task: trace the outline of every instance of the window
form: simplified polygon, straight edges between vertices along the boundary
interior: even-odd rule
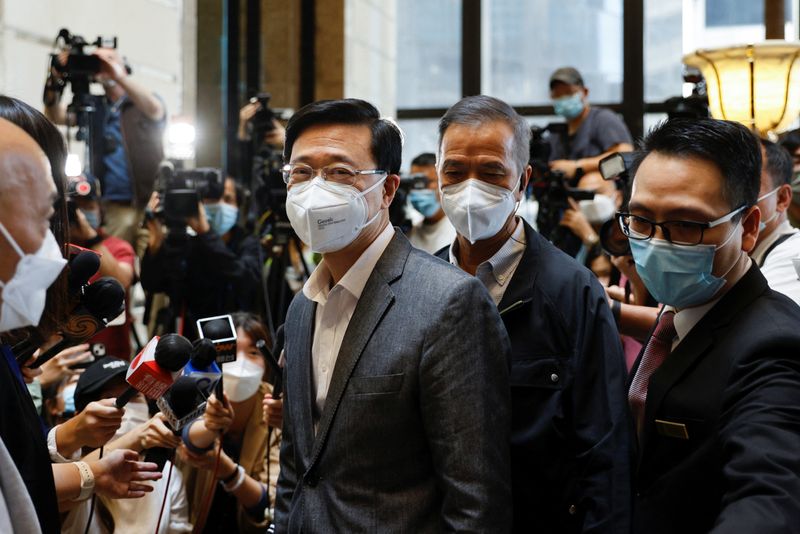
[[[644,49],[644,96],[646,102],[662,102],[671,97],[682,95],[682,52],[682,5],[677,2],[666,2],[662,0],[645,0]]]
[[[482,4],[482,91],[519,106],[550,105],[548,77],[556,69],[563,66],[574,66],[582,73],[592,101],[612,103],[622,101],[622,67],[622,0],[571,0],[567,2],[554,2],[550,0],[484,0]]]
[[[461,0],[437,0],[432,2],[416,0],[404,0],[397,3],[397,108],[449,107],[461,97],[460,71],[461,67]]]
[[[410,162],[421,153],[428,152],[436,153],[438,149],[438,119],[409,119],[407,120],[399,120],[398,123],[404,134],[403,159],[401,169],[403,173],[409,172]]]

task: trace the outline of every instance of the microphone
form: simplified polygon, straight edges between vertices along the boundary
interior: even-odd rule
[[[168,390],[173,383],[179,371],[187,364],[192,348],[191,343],[184,337],[177,334],[168,334],[161,337],[155,336],[131,362],[126,377],[129,387],[116,401],[116,405],[119,409],[124,406],[139,392],[152,399],[158,399]]]
[[[160,410],[165,417],[167,427],[171,429],[175,435],[179,435],[184,426],[204,413],[206,405],[206,398],[198,387],[197,379],[191,375],[182,375],[177,378],[172,386],[162,397],[158,398],[157,403]],[[174,453],[174,449],[162,447],[155,447],[148,450],[145,455],[145,461],[156,463],[161,471],[167,460],[171,458]]]
[[[64,349],[87,341],[106,327],[108,323],[121,314],[125,307],[125,292],[122,286],[116,279],[109,277],[103,277],[84,288],[80,301],[73,309],[67,322],[62,325],[62,340],[57,343],[40,355],[30,368],[38,368]]]
[[[233,322],[232,316],[228,314],[219,316],[209,317],[196,320],[197,329],[201,338],[208,339],[212,341],[217,353],[216,361],[219,365],[230,362],[236,361],[237,341],[236,329]]]
[[[95,273],[99,270],[100,264],[100,256],[95,252],[88,250],[81,250],[70,259],[68,266],[68,286],[70,295],[75,296],[81,295],[84,287]]]
[[[222,373],[220,367],[216,364],[217,352],[215,346],[210,340],[202,338],[197,340],[193,344],[193,352],[189,363],[184,370],[184,375],[191,375],[205,381],[202,385],[206,397],[210,396],[212,390],[216,391],[217,397],[221,402],[225,402],[222,393]]]

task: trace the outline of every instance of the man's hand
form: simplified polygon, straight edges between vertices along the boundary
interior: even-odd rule
[[[159,412],[148,421],[143,428],[139,428],[140,436],[140,443],[142,450],[158,447],[171,448],[176,448],[180,445],[181,441],[165,423],[165,418],[163,414]]]
[[[264,394],[263,403],[263,410],[264,420],[270,427],[277,428],[282,428],[282,415],[283,399],[274,399],[271,393]]]
[[[582,241],[582,243],[588,246],[592,246],[597,243],[599,238],[591,225],[581,211],[577,202],[573,198],[568,198],[570,208],[565,211],[559,224],[566,227]]]
[[[552,171],[559,171],[563,173],[567,178],[573,178],[575,175],[577,170],[580,166],[578,161],[574,160],[568,160],[562,159],[560,160],[554,160],[549,163],[549,166]]]
[[[63,350],[50,360],[42,365],[40,368],[42,372],[39,378],[42,387],[45,388],[64,379],[73,375],[82,373],[84,369],[71,369],[70,366],[85,362],[92,361],[93,357],[89,350],[89,344],[80,344]]]
[[[156,211],[160,205],[160,200],[159,193],[154,191],[151,195],[145,211],[150,213],[146,218],[146,225],[148,232],[148,248],[151,253],[155,254],[160,248],[164,240],[164,232],[162,223],[155,215]]]
[[[123,60],[116,49],[106,48],[99,48],[92,54],[99,58],[100,62],[100,67],[99,76],[118,82],[126,77],[127,73],[125,69]]]
[[[201,235],[205,234],[210,231],[210,225],[208,222],[204,208],[201,201],[198,205],[198,216],[188,218],[187,221],[188,226],[192,228],[197,235]]]
[[[37,376],[40,376],[43,372],[41,367],[33,369],[29,367],[36,359],[40,353],[40,349],[37,349],[31,357],[24,363],[20,369],[23,377],[24,382],[27,384],[31,384]]]
[[[208,431],[224,433],[228,430],[232,423],[235,413],[227,396],[223,393],[225,405],[213,393],[209,398],[206,405],[206,410],[203,417],[204,425]]]
[[[259,102],[250,102],[241,108],[239,116],[239,122],[237,134],[237,138],[242,141],[246,141],[250,140],[250,135],[248,131],[248,124],[259,110],[261,106]]]
[[[138,461],[139,456],[134,450],[120,449],[111,452],[105,457],[89,464],[95,476],[95,492],[100,495],[111,498],[141,498],[147,493],[153,491],[153,487],[143,482],[159,480],[163,474],[157,471],[158,467],[155,463]]]
[[[73,418],[76,420],[75,433],[82,446],[87,446],[96,448],[105,445],[114,435],[120,427],[124,409],[115,407],[115,399],[111,398],[88,403],[87,407]]]

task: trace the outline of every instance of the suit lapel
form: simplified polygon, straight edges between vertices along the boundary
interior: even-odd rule
[[[313,383],[311,375],[312,344],[315,327],[315,321],[316,303],[303,297],[304,301],[298,319],[298,331],[308,333],[307,335],[299,339],[296,372],[288,378],[294,382],[291,390],[302,393],[296,408],[298,415],[298,428],[295,432],[298,448],[302,453],[306,465],[308,465],[314,434],[314,429],[312,411],[313,395]]]
[[[411,248],[406,238],[399,233],[395,235],[376,265],[365,286],[344,336],[333,371],[327,396],[312,449],[310,461],[306,466],[310,469],[317,460],[324,446],[331,426],[352,373],[374,331],[380,323],[386,311],[394,300],[394,294],[389,285],[401,275]]]

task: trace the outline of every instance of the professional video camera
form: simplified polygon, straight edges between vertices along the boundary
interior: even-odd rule
[[[412,224],[411,220],[407,217],[406,208],[409,193],[413,190],[423,190],[428,188],[429,184],[429,179],[425,174],[419,173],[413,174],[401,175],[400,183],[393,200],[389,208],[389,216],[391,224],[400,228],[405,234],[410,231]]]
[[[556,171],[551,171],[548,164],[551,148],[548,138],[551,135],[566,135],[565,124],[554,123],[542,128],[535,126],[531,126],[530,163],[533,168],[532,192],[539,205],[537,220],[538,232],[566,252],[574,254],[580,247],[580,241],[566,228],[559,225],[565,210],[571,208],[567,198],[572,198],[577,201],[584,200],[592,200],[595,192],[574,187],[575,181],[569,183],[563,173]]]
[[[218,200],[223,196],[225,178],[221,170],[214,168],[199,168],[188,170],[175,170],[171,164],[162,164],[156,184],[156,188],[161,198],[160,206],[153,215],[162,219],[170,229],[177,228],[183,229],[188,218],[197,216],[199,203],[204,199]]]

